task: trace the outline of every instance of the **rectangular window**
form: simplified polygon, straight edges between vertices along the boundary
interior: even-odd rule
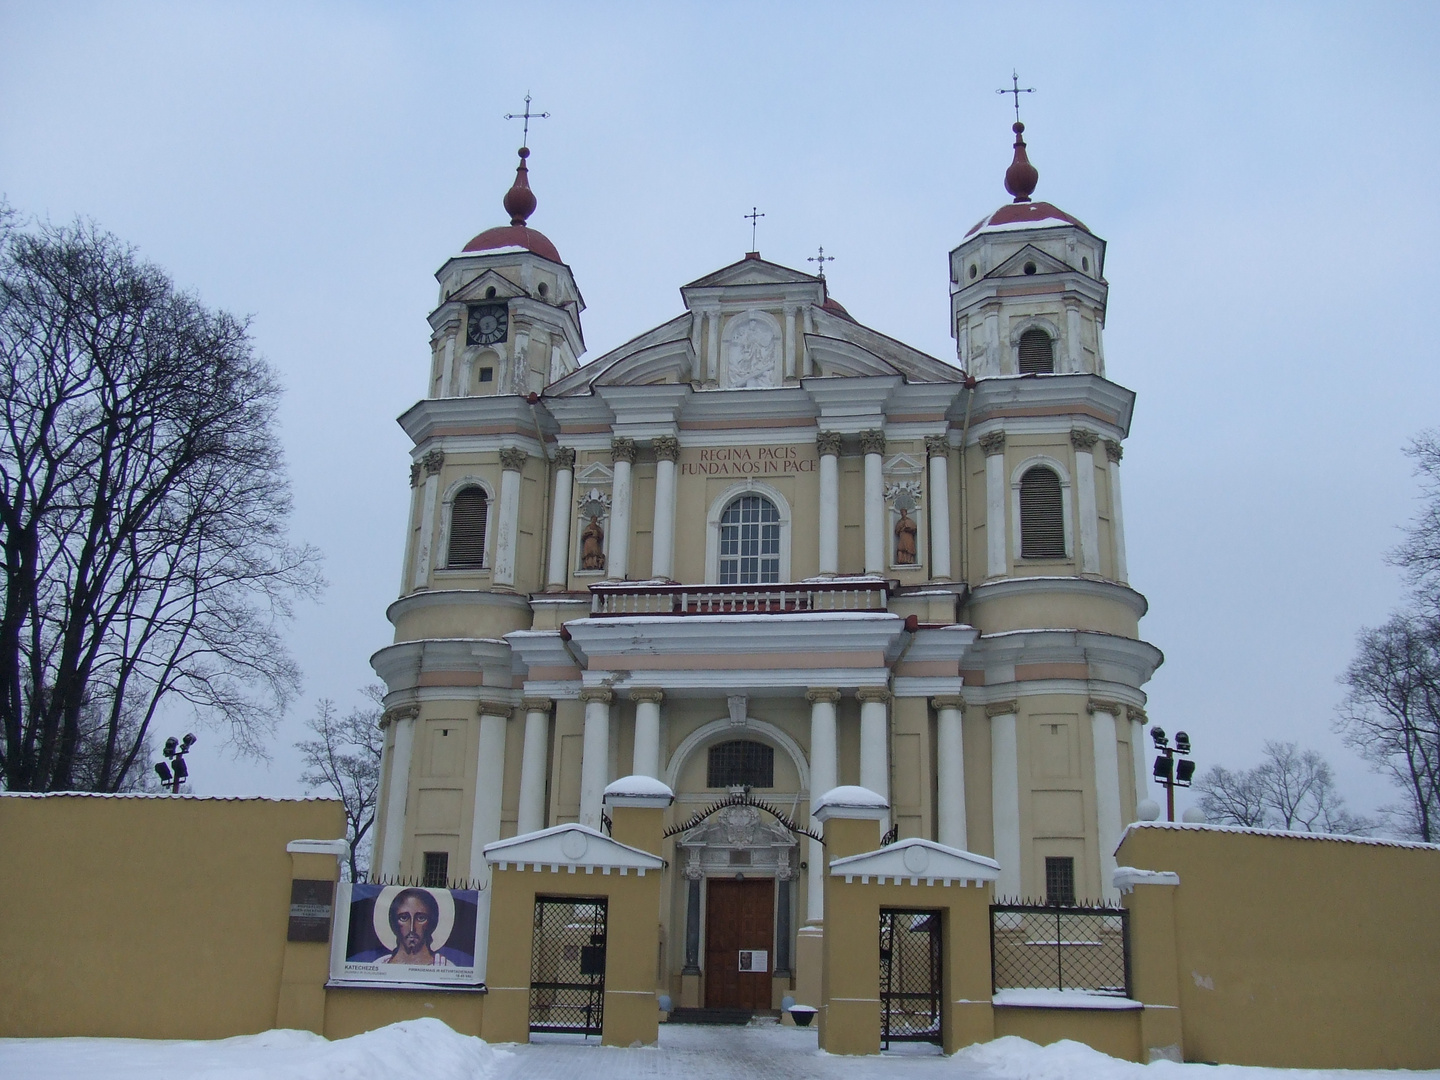
[[[1073,906],[1075,902],[1075,878],[1073,857],[1046,857],[1045,862],[1046,890],[1046,899],[1048,904]]]
[[[493,367],[486,366],[479,369],[479,382],[484,383],[493,382],[494,372]]]
[[[446,888],[448,883],[448,852],[424,852],[424,861],[423,885],[428,888]]]

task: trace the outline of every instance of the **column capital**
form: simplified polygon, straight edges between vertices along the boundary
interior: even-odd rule
[[[548,714],[553,707],[553,703],[551,699],[547,698],[534,698],[528,697],[523,699],[522,704],[522,709],[528,713],[540,712]]]
[[[863,704],[868,703],[887,703],[892,699],[892,694],[888,689],[881,687],[860,687],[857,692],[857,700]]]
[[[428,452],[420,459],[427,475],[438,475],[444,463],[444,454],[441,450],[435,449]]]
[[[608,687],[586,687],[579,692],[579,700],[585,703],[599,702],[609,705],[613,700],[613,693]]]
[[[1121,460],[1123,456],[1123,447],[1118,441],[1106,439],[1105,442],[1105,449],[1107,458],[1109,462],[1118,464]]]
[[[558,468],[562,470],[573,470],[576,456],[576,452],[574,448],[570,447],[561,446],[556,449],[555,460]]]
[[[841,694],[839,690],[834,688],[808,688],[806,694],[806,698],[811,703],[826,703],[835,704],[841,700]]]
[[[924,442],[927,457],[946,456],[949,450],[949,441],[947,435],[926,435]]]
[[[618,462],[622,461],[633,464],[637,453],[637,448],[634,440],[628,437],[619,436],[612,438],[611,449],[612,462]]]
[[[659,704],[664,700],[664,691],[658,688],[637,688],[630,691],[630,697],[633,702]]]
[[[841,453],[842,436],[839,432],[829,431],[822,431],[817,434],[816,442],[818,454],[837,456]]]
[[[509,719],[513,712],[513,706],[509,703],[482,699],[477,703],[476,714],[480,716],[489,715]]]
[[[984,706],[987,717],[992,719],[1003,715],[1018,715],[1018,700],[1010,700],[1009,701],[989,703]]]
[[[986,457],[1003,453],[1005,442],[1005,435],[1004,431],[997,430],[988,432],[978,438],[978,445]]]
[[[886,446],[885,434],[882,429],[869,429],[859,433],[859,438],[862,451],[865,455],[873,454],[884,454]]]
[[[656,456],[657,460],[667,460],[673,462],[678,459],[680,449],[678,438],[674,436],[659,436],[652,440],[652,447]]]
[[[1108,713],[1118,718],[1126,716],[1126,707],[1120,702],[1098,699],[1091,699],[1087,702],[1086,711],[1092,715],[1098,712]]]
[[[412,462],[409,471],[409,483],[412,488],[418,486],[419,481],[422,470],[422,465],[418,462]]]
[[[947,709],[963,710],[965,703],[963,698],[959,695],[949,695],[945,696],[937,696],[931,699],[931,704],[937,711]]]
[[[503,471],[510,471],[519,472],[523,467],[528,456],[525,450],[517,447],[504,447],[499,452],[499,460]]]
[[[1148,723],[1148,715],[1145,709],[1129,705],[1126,709],[1126,715],[1129,720],[1139,722],[1143,725]]]
[[[395,707],[385,710],[382,714],[377,726],[383,730],[393,722],[405,719],[413,719],[418,717],[420,710],[419,704],[410,704]]]
[[[1093,448],[1099,440],[1099,434],[1079,428],[1070,430],[1069,436],[1072,447],[1076,450],[1082,452],[1093,452]]]

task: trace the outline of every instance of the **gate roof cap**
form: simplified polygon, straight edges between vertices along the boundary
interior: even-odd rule
[[[973,882],[977,885],[997,879],[1000,865],[993,859],[920,838],[909,838],[870,852],[835,859],[829,863],[830,874],[850,880],[856,877],[877,879],[877,883],[893,878],[897,884],[903,879],[915,884],[921,882]]]
[[[635,773],[612,782],[604,789],[603,802],[610,805],[625,807],[665,807],[674,802],[674,792],[667,784],[655,778]]]
[[[822,822],[830,818],[855,819],[882,819],[889,808],[887,799],[870,789],[854,785],[840,785],[819,795],[811,805],[811,816]]]
[[[639,870],[658,870],[663,868],[664,860],[658,856],[619,842],[590,827],[576,823],[569,823],[491,843],[484,847],[485,862],[492,865],[498,864],[503,868],[510,864],[634,869]]]

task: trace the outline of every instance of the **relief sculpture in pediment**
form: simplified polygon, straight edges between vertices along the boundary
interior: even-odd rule
[[[781,338],[778,324],[774,318],[763,312],[751,311],[735,317],[726,328],[723,357],[725,364],[725,387],[730,388],[762,388],[780,386]]]

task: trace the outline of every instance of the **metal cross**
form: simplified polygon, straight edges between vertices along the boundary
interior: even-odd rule
[[[824,264],[828,261],[834,261],[835,256],[825,256],[823,246],[820,246],[818,255],[814,257],[808,257],[807,261],[817,262],[818,266],[818,277],[823,280],[825,276],[824,271]]]
[[[1022,89],[1018,87],[1018,75],[1012,68],[1012,81],[1013,85],[1011,89],[998,89],[996,94],[1012,94],[1014,97],[1014,105],[1016,116],[1016,122],[1019,122],[1018,94],[1023,93],[1034,93],[1036,89],[1032,88]]]
[[[524,128],[522,138],[522,145],[528,147],[528,123],[531,118],[547,118],[551,115],[547,112],[535,113],[530,112],[531,96],[528,92],[525,98],[525,111],[521,114],[505,114],[505,119],[524,119]]]
[[[756,232],[758,224],[758,218],[766,216],[764,213],[759,212],[757,207],[752,206],[752,214],[741,216],[752,221],[752,239],[751,250],[756,251]]]

